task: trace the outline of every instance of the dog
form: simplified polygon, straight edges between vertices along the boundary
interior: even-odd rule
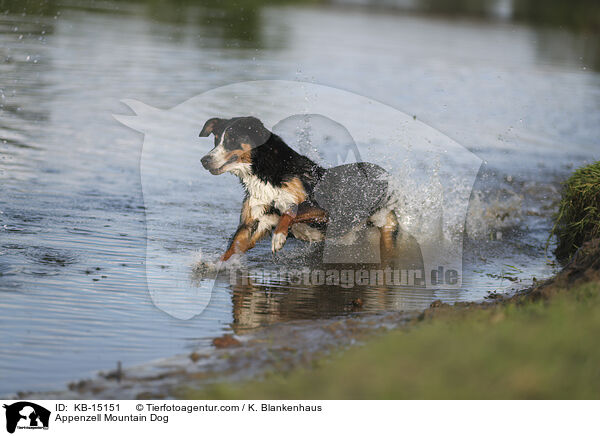
[[[326,231],[341,236],[349,234],[362,225],[374,226],[380,229],[382,247],[389,251],[392,247],[398,228],[394,197],[385,178],[386,173],[381,167],[366,162],[343,165],[326,169],[292,149],[278,136],[267,129],[260,120],[254,117],[238,117],[230,119],[212,118],[206,121],[200,133],[200,137],[214,136],[214,148],[200,159],[203,167],[215,176],[228,172],[238,177],[245,191],[239,225],[221,259],[226,262],[232,255],[245,252],[255,246],[257,242],[267,235],[272,234],[271,248],[273,253],[282,249],[291,230],[292,236],[303,241],[316,242],[324,240]]]

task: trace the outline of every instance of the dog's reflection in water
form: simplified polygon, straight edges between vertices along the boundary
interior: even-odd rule
[[[351,251],[365,249],[380,250],[380,263],[322,263],[324,251],[331,248],[320,242],[310,256],[305,256],[300,264],[283,260],[280,264],[275,264],[267,271],[256,269],[223,269],[217,273],[216,286],[229,287],[232,291],[233,328],[237,331],[290,320],[325,318],[360,311],[412,310],[425,308],[435,297],[433,291],[425,288],[424,269],[421,253],[415,239],[406,233],[399,232],[392,247],[388,244],[378,247],[376,243],[361,247],[354,246]],[[357,240],[378,242],[379,238],[367,236]],[[364,260],[365,252],[360,255]]]

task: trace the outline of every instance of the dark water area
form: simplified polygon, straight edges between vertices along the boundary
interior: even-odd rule
[[[42,2],[0,1],[0,332],[0,393],[52,389],[121,361],[126,366],[190,350],[231,329],[240,332],[289,320],[328,318],[356,313],[351,301],[361,298],[363,312],[422,309],[438,298],[448,302],[480,300],[493,290],[508,290],[554,273],[554,257],[544,249],[561,182],[573,168],[600,158],[600,67],[597,2],[542,2],[525,0],[512,2],[464,2],[422,1],[391,5],[387,2],[349,2],[329,4],[253,3],[241,7],[229,3],[158,2]],[[273,281],[240,288],[223,283],[215,287],[207,310],[190,320],[175,319],[153,306],[146,283],[146,207],[139,178],[143,135],[118,123],[111,115],[129,111],[119,101],[129,97],[165,110],[213,88],[241,81],[279,79],[317,83],[364,95],[410,114],[460,143],[483,160],[471,200],[466,224],[463,288],[453,289],[295,287]],[[183,203],[187,212],[174,218],[175,224],[165,230],[179,255],[192,259],[196,250],[216,254],[236,226],[242,193],[232,177],[214,185],[214,198],[171,199]],[[269,268],[274,262],[267,239],[246,256],[248,269]],[[197,227],[211,228],[214,238],[202,247]],[[198,160],[208,150],[197,148],[198,177],[204,177]],[[292,241],[286,251],[303,250],[302,244]]]

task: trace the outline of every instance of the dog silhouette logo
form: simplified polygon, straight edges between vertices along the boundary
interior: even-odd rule
[[[411,115],[372,99],[335,88],[304,82],[268,80],[231,84],[203,92],[169,109],[159,109],[132,99],[122,100],[135,114],[115,114],[114,119],[144,135],[140,161],[140,173],[146,220],[146,283],[151,298],[156,307],[178,319],[190,320],[208,307],[217,280],[215,271],[224,270],[229,266],[211,260],[224,253],[229,243],[221,224],[234,228],[239,208],[239,190],[214,191],[215,183],[235,183],[224,179],[214,180],[210,171],[200,170],[202,156],[214,148],[214,137],[202,136],[198,145],[198,133],[205,121],[215,118],[228,120],[237,117],[254,117],[291,147],[325,169],[327,175],[315,188],[315,200],[330,212],[321,259],[323,264],[380,264],[380,254],[396,249],[389,243],[397,240],[419,249],[418,263],[423,265],[423,285],[429,289],[462,289],[464,229],[473,187],[483,161],[462,145]],[[388,230],[379,247],[371,243],[373,226],[363,226],[365,219],[373,216],[373,211],[382,209],[382,213],[369,223]],[[190,250],[175,246],[174,232],[186,230],[183,239],[192,236],[199,244],[190,244]],[[190,214],[191,203],[200,205],[199,213],[210,212],[210,220],[200,224]],[[388,210],[393,199],[397,224]],[[357,234],[346,231],[349,227],[360,230]],[[207,272],[198,277],[195,268]]]
[[[50,416],[51,412],[45,408],[34,403],[25,401],[21,401],[8,405],[4,405],[6,416],[6,429],[10,434],[14,433],[17,428],[22,429],[48,429]]]

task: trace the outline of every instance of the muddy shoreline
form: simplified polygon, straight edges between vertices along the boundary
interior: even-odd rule
[[[393,312],[374,314],[361,314],[357,312],[348,316],[316,321],[312,320],[293,321],[269,326],[250,333],[232,336],[228,335],[214,339],[212,346],[197,349],[190,353],[177,355],[130,367],[102,372],[92,378],[71,382],[65,390],[42,392],[18,392],[14,398],[77,399],[140,399],[177,397],[177,387],[183,386],[197,388],[217,382],[247,380],[275,371],[284,373],[300,366],[308,365],[332,352],[356,345],[382,332],[407,325],[419,316],[419,312]]]

